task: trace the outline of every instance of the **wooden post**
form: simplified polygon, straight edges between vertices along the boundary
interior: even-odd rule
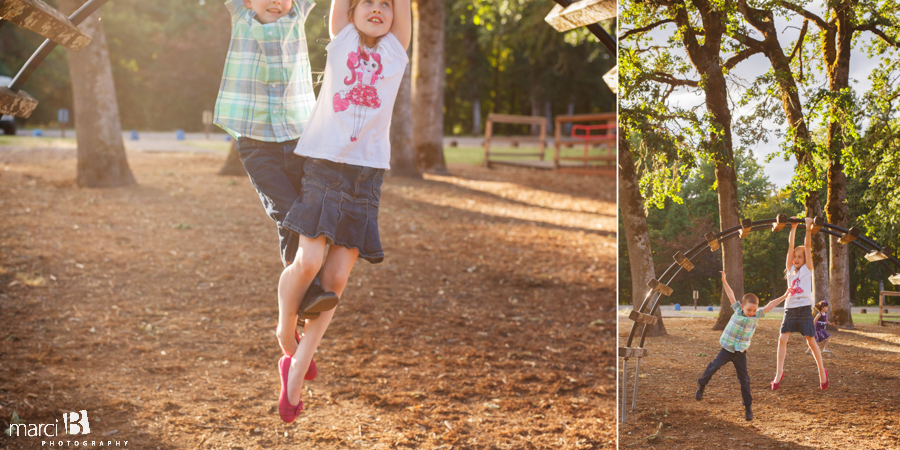
[[[539,146],[540,150],[540,160],[544,160],[545,155],[546,139],[547,124],[546,119],[540,123],[540,142]]]
[[[202,114],[202,121],[204,125],[205,129],[206,140],[209,140],[210,136],[210,127],[213,122],[213,112],[208,110],[204,110]]]
[[[492,134],[492,128],[493,122],[490,114],[486,122],[485,135],[484,147],[485,145],[485,152],[484,167],[490,168],[489,155],[490,141]]]
[[[561,136],[562,120],[563,116],[558,116],[556,119],[556,125],[554,128],[554,145],[555,151],[554,155],[553,166],[554,170],[559,169],[559,165],[561,146]]]

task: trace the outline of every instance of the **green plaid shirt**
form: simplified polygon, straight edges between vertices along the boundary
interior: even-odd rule
[[[752,336],[758,323],[761,318],[765,317],[765,313],[762,308],[759,308],[755,316],[751,317],[744,315],[740,302],[735,302],[732,306],[735,312],[723,332],[719,342],[724,349],[731,352],[741,352],[747,350],[750,345]]]
[[[274,23],[263,24],[258,21],[254,12],[245,7],[243,0],[225,0],[225,6],[232,15],[232,36],[216,104],[214,123],[236,138],[243,136],[266,142],[282,142],[299,138],[312,111],[315,101],[305,32],[303,26],[314,4],[314,0],[295,0],[290,12]]]

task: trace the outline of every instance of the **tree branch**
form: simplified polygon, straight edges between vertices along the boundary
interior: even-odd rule
[[[653,23],[644,27],[632,29],[626,31],[620,35],[619,40],[623,40],[630,36],[630,35],[647,32],[657,27],[667,23],[675,23],[674,19],[665,19]]]
[[[876,23],[870,23],[858,26],[854,28],[857,31],[869,31],[873,33],[890,45],[894,47],[900,48],[900,42],[888,36],[881,30],[877,28],[877,24],[878,20],[876,20]]]
[[[647,78],[650,80],[671,85],[672,86],[686,86],[697,87],[699,86],[699,82],[692,80],[686,80],[678,79],[669,74],[661,72],[654,72]]]
[[[808,19],[805,19],[797,42],[788,59],[790,61],[792,61],[794,57],[797,53],[802,45],[804,39],[808,29]]]
[[[785,8],[793,11],[799,14],[808,20],[814,21],[818,27],[825,30],[833,27],[833,24],[828,23],[820,17],[813,13],[808,11],[801,7],[790,2],[782,0],[780,3],[781,6]]]
[[[734,67],[741,62],[758,53],[762,53],[761,46],[753,45],[749,45],[745,42],[741,42],[749,46],[730,58],[725,62],[724,67],[726,70],[730,70]],[[759,42],[751,38],[745,36],[746,39],[753,42],[753,43],[760,44]]]

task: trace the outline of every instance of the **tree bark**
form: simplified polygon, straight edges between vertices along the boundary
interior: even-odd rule
[[[689,58],[698,72],[706,77],[706,81],[703,85],[706,107],[710,114],[712,123],[718,128],[717,133],[711,135],[708,144],[708,151],[714,159],[718,191],[720,226],[722,230],[738,225],[740,221],[740,217],[737,199],[737,186],[732,143],[731,116],[728,101],[727,83],[724,75],[721,57],[722,38],[726,30],[726,13],[719,10],[707,0],[696,0],[691,3],[696,7],[703,25],[704,35],[702,45],[698,40],[694,25],[690,21],[687,5],[676,6],[674,19],[679,28],[683,30],[685,48]],[[721,244],[722,252],[723,266],[728,282],[739,300],[744,294],[743,271],[743,257],[740,239],[730,239]],[[720,300],[721,307],[713,330],[723,330],[733,314],[730,300],[723,290]]]
[[[631,273],[632,287],[632,302],[634,310],[639,310],[644,299],[649,291],[648,282],[655,277],[649,234],[645,214],[644,202],[640,192],[632,154],[627,140],[626,131],[623,127],[619,127],[619,148],[618,152],[619,170],[618,176],[619,192],[619,202],[624,226]],[[659,319],[656,325],[648,326],[647,335],[652,336],[658,336],[667,334],[660,312],[658,309],[654,315]]]
[[[736,37],[748,47],[758,49],[768,58],[773,67],[776,81],[779,86],[783,108],[789,124],[794,130],[793,137],[794,153],[799,165],[808,172],[803,176],[804,184],[812,185],[817,171],[813,157],[808,149],[811,142],[811,138],[803,111],[795,78],[790,66],[790,58],[785,55],[779,42],[772,11],[755,9],[749,7],[745,0],[739,0],[739,9],[750,24],[762,33],[763,41],[756,41],[740,34]],[[824,232],[813,235],[811,251],[814,265],[814,294],[816,299],[829,299],[829,283],[827,245]],[[810,188],[805,201],[805,214],[810,217],[824,216],[818,190]],[[834,50],[824,44],[823,50],[827,55]]]
[[[77,135],[77,185],[84,187],[115,187],[135,184],[135,179],[128,164],[122,137],[118,106],[106,39],[99,12],[95,12],[79,26],[93,41],[78,53],[68,52],[68,61],[73,91],[74,118]],[[82,0],[59,0],[60,10],[68,15],[82,6]]]
[[[412,97],[414,136],[414,145],[417,165],[424,170],[442,174],[448,174],[443,152],[443,92],[445,65],[444,60],[444,39],[445,21],[444,0],[415,0],[412,4],[414,24],[412,71]]]
[[[225,163],[218,173],[218,175],[231,176],[246,176],[247,174],[245,169],[241,161],[237,148],[236,141],[232,140],[229,151],[227,155]]]
[[[849,77],[853,30],[850,15],[852,8],[851,2],[841,2],[845,4],[835,8],[834,15],[834,33],[823,33],[823,39],[830,39],[829,43],[824,45],[827,67],[829,87],[832,93],[836,94],[849,87]],[[845,228],[849,228],[849,213],[846,197],[847,180],[843,170],[842,153],[845,146],[842,127],[839,122],[833,121],[829,124],[827,137],[829,155],[826,211],[829,223]],[[837,237],[830,236],[831,254],[829,273],[829,296],[830,306],[833,321],[838,327],[854,328],[851,314],[849,268],[849,248],[839,243]]]
[[[416,165],[415,160],[412,105],[411,84],[411,68],[408,64],[402,80],[394,107],[390,131],[391,153],[391,169],[388,173],[393,176],[421,179],[422,175]]]

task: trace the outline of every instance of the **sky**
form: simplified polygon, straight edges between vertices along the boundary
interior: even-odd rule
[[[789,184],[794,173],[796,161],[792,156],[787,162],[780,155],[767,164],[765,161],[768,155],[778,151],[780,142],[770,137],[770,142],[761,142],[750,149],[759,163],[763,165],[770,182],[781,188]],[[870,74],[878,65],[880,60],[878,56],[870,60],[863,47],[871,40],[878,38],[869,32],[858,33],[857,43],[852,51],[851,62],[851,86],[859,97],[872,87],[868,78]],[[771,66],[764,55],[758,53],[739,64],[730,72],[749,82],[768,71]],[[787,46],[798,38],[803,19],[788,22],[781,17],[776,16],[776,29],[780,32],[779,39],[783,46]],[[682,88],[675,91],[670,97],[670,103],[684,107],[692,107],[703,103],[703,97]],[[674,25],[668,24],[649,33],[659,44],[664,45],[667,37],[675,31]],[[810,22],[807,33],[817,33],[819,28]],[[772,122],[766,125],[772,129],[780,128],[783,132],[785,127]],[[808,8],[822,18],[823,9]],[[752,36],[761,40],[761,35],[752,28]],[[740,97],[740,90],[736,88],[732,94],[735,98]],[[741,110],[733,111],[733,120],[741,114]],[[821,74],[821,83],[825,81],[824,74]]]

